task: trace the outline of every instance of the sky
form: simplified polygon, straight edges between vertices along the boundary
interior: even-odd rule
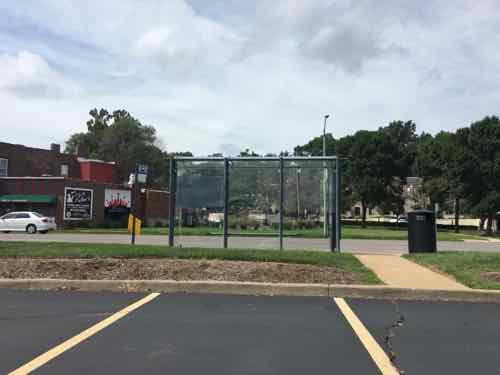
[[[482,1],[324,0],[225,0],[14,0],[0,2],[0,90],[2,141],[48,148],[50,143],[64,143],[72,133],[85,131],[91,108],[126,109],[144,124],[156,126],[161,146],[168,151],[190,151],[197,155],[216,153],[234,155],[247,148],[262,153],[288,151],[322,133],[324,114],[330,114],[326,129],[336,138],[364,129],[376,129],[394,120],[414,120],[418,132],[436,133],[441,130],[455,130],[487,115],[498,115],[500,99],[500,1]]]

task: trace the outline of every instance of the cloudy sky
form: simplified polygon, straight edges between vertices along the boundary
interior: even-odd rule
[[[498,114],[500,101],[500,4],[498,0],[442,1],[386,0],[382,1],[270,0],[261,1],[239,0],[6,0],[0,2],[0,91],[2,140],[47,148],[51,142],[64,142],[72,132],[84,131],[90,108],[126,109],[143,122],[156,127],[163,144],[169,151],[192,151],[200,155],[221,151],[230,155],[248,147],[261,152],[279,152],[304,143],[321,132],[323,114],[331,113],[328,129],[337,137],[362,129],[374,129],[396,119],[416,121],[418,130],[434,133],[442,129],[453,130],[490,114]]]

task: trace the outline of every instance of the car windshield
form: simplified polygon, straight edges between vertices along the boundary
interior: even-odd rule
[[[35,212],[32,212],[30,213],[40,218],[41,218],[44,216],[40,214]]]

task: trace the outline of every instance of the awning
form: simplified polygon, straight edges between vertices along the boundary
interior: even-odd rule
[[[2,195],[0,198],[0,203],[40,203],[51,204],[56,203],[56,195]]]

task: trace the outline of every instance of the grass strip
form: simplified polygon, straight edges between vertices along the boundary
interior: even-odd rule
[[[425,254],[412,254],[404,255],[407,259],[411,260],[419,264],[450,275],[460,282],[471,288],[478,289],[485,289],[500,290],[500,253],[472,252],[441,252],[443,253]]]

